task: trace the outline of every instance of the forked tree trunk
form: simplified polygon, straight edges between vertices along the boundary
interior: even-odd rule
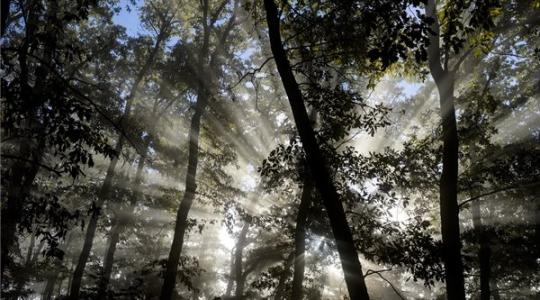
[[[457,200],[458,162],[458,139],[454,99],[454,71],[449,70],[441,64],[441,53],[439,43],[439,24],[437,18],[435,0],[429,0],[426,10],[427,15],[433,19],[432,28],[433,34],[430,38],[430,44],[428,50],[428,59],[430,71],[438,88],[443,131],[442,136],[443,143],[442,168],[442,174],[440,180],[440,202],[441,230],[443,245],[443,259],[445,267],[446,290],[448,299],[465,300],[463,266],[461,255],[461,246],[459,220],[459,210]]]
[[[321,196],[329,217],[332,230],[336,243],[349,293],[350,298],[356,300],[364,300],[369,298],[359,258],[356,249],[351,231],[346,218],[342,203],[339,197],[325,161],[315,137],[306,109],[301,92],[293,73],[281,40],[280,25],[277,7],[273,0],[265,0],[266,18],[268,25],[271,48],[280,76],[290,103],[297,129],[306,154],[307,160],[315,185]]]

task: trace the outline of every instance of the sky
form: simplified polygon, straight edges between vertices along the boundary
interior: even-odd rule
[[[139,13],[139,8],[142,4],[142,0],[136,0],[136,5],[133,5],[130,0],[120,0],[119,5],[121,11],[113,17],[113,23],[124,26],[126,29],[126,33],[130,36],[136,36],[138,32],[142,30],[140,25],[138,13]]]

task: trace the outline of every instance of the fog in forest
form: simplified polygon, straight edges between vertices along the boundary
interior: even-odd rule
[[[1,0],[1,299],[276,299],[451,299],[538,299],[540,295],[540,1],[536,0],[365,0]]]

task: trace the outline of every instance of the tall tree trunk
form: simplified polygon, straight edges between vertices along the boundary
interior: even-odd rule
[[[446,290],[448,299],[465,300],[463,265],[461,257],[461,246],[459,220],[459,212],[457,200],[458,160],[458,140],[454,101],[454,71],[450,71],[447,66],[442,68],[439,41],[439,25],[436,12],[436,6],[434,0],[429,0],[427,7],[427,15],[433,19],[432,28],[432,33],[428,50],[428,60],[430,71],[438,88],[442,123],[443,154],[442,158],[443,166],[440,181],[440,203],[441,229],[443,245],[443,259],[445,267]]]
[[[118,157],[113,157],[109,165],[105,179],[98,195],[98,200],[94,208],[88,225],[82,250],[76,267],[74,272],[70,290],[70,294],[69,298],[74,300],[79,298],[79,294],[84,271],[93,243],[101,208],[104,203],[109,196],[116,167],[118,161]],[[138,72],[132,87],[126,101],[126,106],[120,121],[124,121],[130,115],[132,103],[138,91],[140,85],[144,78],[152,67],[161,45],[168,35],[168,27],[162,27],[150,54],[142,67]],[[125,140],[125,136],[121,132],[115,150],[118,156],[121,154]]]
[[[115,223],[110,232],[109,245],[105,256],[102,276],[98,285],[98,299],[105,299],[107,290],[111,275],[114,259],[115,252],[121,235],[125,229],[126,225],[129,221],[134,210],[134,208],[140,198],[142,193],[141,186],[143,179],[143,173],[146,157],[146,155],[149,144],[147,140],[144,147],[143,152],[140,157],[134,181],[134,193],[129,204],[129,209],[125,212],[118,212]]]
[[[238,239],[235,249],[235,262],[234,271],[236,284],[235,295],[235,299],[239,300],[243,299],[243,297],[245,282],[246,277],[243,271],[243,266],[242,262],[243,256],[243,251],[246,246],[246,240],[248,231],[251,224],[251,218],[248,216],[245,221],[240,233]]]
[[[489,300],[491,296],[490,286],[491,276],[490,262],[491,258],[491,249],[489,243],[489,237],[482,222],[481,217],[481,210],[479,200],[475,200],[471,205],[473,221],[473,226],[476,233],[478,237],[479,249],[478,257],[479,261],[480,279],[480,300]]]
[[[533,194],[537,196],[536,197],[534,201],[535,207],[535,238],[536,252],[537,254],[535,258],[537,259],[540,258],[540,185],[536,185],[534,189],[533,190]]]
[[[197,102],[191,122],[189,137],[188,162],[184,195],[178,209],[173,240],[166,267],[163,284],[160,297],[161,300],[168,300],[172,299],[176,281],[176,275],[184,240],[185,231],[187,223],[187,217],[193,203],[196,190],[196,177],[199,151],[198,147],[199,141],[200,124],[202,116],[208,104],[209,98],[213,89],[213,84],[216,71],[219,64],[219,55],[223,52],[224,46],[235,22],[239,1],[235,0],[232,15],[218,36],[218,42],[212,54],[209,53],[211,32],[216,21],[210,20],[210,4],[208,0],[201,1],[203,20],[203,24],[202,45],[198,57],[197,66],[194,68],[199,72],[196,77],[197,83]]]
[[[53,296],[54,287],[56,284],[57,279],[59,275],[59,273],[57,270],[53,270],[49,272],[48,271],[46,285],[43,294],[42,299],[45,300],[51,300]]]
[[[230,298],[232,291],[234,283],[234,276],[235,252],[235,248],[234,248],[232,250],[231,248],[230,265],[229,277],[228,282],[225,294],[225,298],[227,299]]]
[[[176,276],[183,244],[188,214],[192,206],[196,190],[196,177],[198,161],[199,147],[199,137],[201,117],[207,105],[208,97],[202,86],[198,93],[198,98],[194,114],[191,121],[189,141],[188,167],[186,177],[185,191],[177,213],[175,229],[173,240],[164,275],[164,281],[161,292],[160,300],[168,300],[172,299],[176,281]]]
[[[106,198],[109,196],[116,167],[118,160],[118,156],[116,156],[111,159],[105,179],[98,194],[98,200],[92,210],[92,213],[87,227],[83,247],[73,274],[70,289],[69,298],[75,300],[79,298],[79,296],[84,270],[90,254],[96,230],[101,208],[104,203]],[[120,156],[124,141],[124,136],[121,135],[117,143],[115,151]]]
[[[291,299],[303,299],[303,282],[305,270],[305,255],[306,245],[305,241],[306,237],[306,225],[308,213],[312,198],[313,187],[309,176],[305,176],[300,205],[299,206],[296,222],[295,237],[294,273],[293,278]]]
[[[273,0],[265,0],[266,17],[268,25],[271,48],[284,87],[290,103],[296,125],[300,136],[315,185],[321,196],[329,217],[332,230],[337,246],[350,298],[356,300],[367,300],[369,297],[363,275],[362,268],[354,243],[352,234],[341,202],[318,144],[305,107],[302,95],[293,73],[281,41],[280,26],[277,7]]]
[[[24,203],[29,194],[40,167],[43,158],[45,146],[45,139],[41,133],[43,125],[39,120],[37,107],[42,104],[35,101],[40,98],[45,88],[45,83],[50,71],[46,66],[53,58],[56,47],[56,35],[52,35],[44,44],[43,59],[45,63],[36,68],[34,76],[35,84],[33,88],[29,83],[31,76],[28,64],[28,52],[32,49],[31,45],[35,36],[35,32],[38,28],[39,16],[35,9],[30,4],[25,31],[25,39],[18,56],[20,67],[21,97],[25,104],[31,107],[30,117],[27,121],[27,127],[38,135],[37,142],[34,144],[24,138],[19,146],[19,156],[29,161],[16,161],[11,167],[9,176],[10,178],[6,196],[7,200],[6,207],[2,206],[1,229],[1,276],[5,275],[5,269],[10,263],[9,252],[17,239],[16,234],[17,225],[20,220]],[[54,27],[58,6],[53,0],[48,7],[46,15],[48,22],[44,29],[49,33],[56,31]],[[2,6],[7,1],[2,1]]]
[[[1,21],[0,26],[0,34],[3,38],[7,25],[8,27],[8,19],[10,11],[11,1],[12,0],[2,0],[1,3],[1,8],[0,17]]]

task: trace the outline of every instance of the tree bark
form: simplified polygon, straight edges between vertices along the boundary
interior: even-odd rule
[[[111,230],[109,240],[109,246],[105,255],[103,271],[98,287],[98,299],[105,299],[114,261],[114,257],[117,246],[120,239],[120,235],[124,232],[126,225],[129,221],[134,210],[135,205],[141,197],[142,192],[141,190],[141,186],[143,179],[143,173],[146,157],[146,155],[149,143],[146,141],[143,151],[139,160],[135,178],[134,181],[134,194],[131,199],[128,210],[125,212],[119,212],[116,218],[115,223]]]
[[[290,103],[294,118],[303,146],[315,185],[321,196],[329,217],[332,230],[337,246],[349,293],[350,299],[369,299],[369,297],[363,275],[362,268],[354,243],[353,237],[345,215],[343,207],[318,144],[305,107],[302,95],[293,73],[281,41],[280,26],[277,7],[273,0],[265,0],[266,18],[268,25],[271,49],[283,84]]]
[[[233,13],[224,29],[212,54],[209,54],[211,30],[213,28],[215,21],[209,20],[209,13],[210,5],[208,0],[201,0],[203,19],[202,25],[203,29],[202,45],[198,56],[198,60],[196,68],[199,73],[197,75],[197,102],[195,106],[195,112],[192,118],[190,127],[188,157],[188,165],[185,183],[185,191],[177,212],[174,235],[164,275],[164,279],[160,297],[161,300],[168,300],[172,299],[176,281],[176,276],[183,245],[185,232],[187,224],[187,217],[193,203],[197,187],[196,182],[196,178],[199,150],[199,140],[200,124],[202,116],[207,106],[212,91],[216,67],[219,64],[218,57],[227,39],[236,19],[236,12],[239,1],[234,1],[234,6]]]
[[[480,278],[480,300],[489,300],[491,296],[490,286],[491,276],[490,259],[491,261],[491,249],[489,243],[489,237],[482,222],[481,217],[481,210],[479,201],[474,201],[471,206],[473,218],[473,226],[476,233],[478,237],[479,249],[478,258],[479,262]]]
[[[188,168],[186,178],[185,191],[177,213],[175,229],[173,240],[164,275],[164,282],[162,287],[160,300],[171,300],[175,286],[177,269],[183,244],[188,214],[192,206],[196,190],[196,177],[198,161],[199,147],[199,137],[201,117],[207,105],[208,99],[208,95],[201,89],[198,94],[198,98],[195,110],[195,114],[193,115],[190,128],[189,141]]]
[[[249,228],[251,224],[251,218],[247,217],[242,228],[240,233],[238,239],[235,249],[235,261],[234,270],[236,284],[235,293],[235,299],[239,300],[243,299],[243,295],[246,277],[243,271],[243,266],[242,262],[243,256],[243,251],[246,246],[246,239]]]
[[[459,220],[459,210],[457,200],[458,162],[458,140],[454,101],[454,71],[442,68],[439,41],[439,27],[434,0],[429,0],[426,10],[427,15],[433,19],[432,30],[435,33],[431,35],[428,50],[428,62],[430,71],[438,88],[442,123],[443,156],[442,160],[443,166],[440,181],[440,204],[441,228],[443,247],[443,259],[445,267],[446,290],[448,299],[465,300],[465,294],[463,268],[461,256],[461,246]]]
[[[300,205],[299,206],[296,222],[295,237],[294,273],[293,278],[291,299],[303,299],[303,282],[305,270],[305,255],[306,245],[305,241],[306,237],[306,227],[307,217],[312,198],[313,187],[310,179],[307,175],[304,182]]]
[[[228,299],[230,298],[232,291],[234,283],[234,272],[235,252],[235,248],[231,249],[230,263],[230,267],[229,276],[228,282],[225,294],[225,298]]]
[[[105,179],[98,194],[98,200],[93,209],[91,215],[87,228],[84,241],[83,247],[73,274],[70,289],[69,298],[75,300],[79,298],[79,296],[84,270],[90,254],[93,243],[101,208],[104,203],[106,198],[109,197],[115,170],[118,162],[118,157],[116,156],[111,159]],[[120,155],[124,142],[124,138],[121,134],[117,143],[115,151]]]
[[[86,232],[84,244],[76,267],[73,276],[69,298],[74,300],[79,298],[79,294],[84,271],[93,243],[101,208],[104,203],[109,196],[116,167],[118,161],[118,157],[113,157],[110,162],[105,179],[98,195],[98,199],[96,206],[93,210]],[[121,122],[130,115],[132,103],[138,91],[140,84],[150,69],[160,48],[168,33],[167,27],[161,29],[151,52],[142,68],[138,72],[132,87],[126,101],[126,106],[123,114],[121,118]],[[122,151],[125,139],[124,135],[120,134],[115,150],[119,157]]]

